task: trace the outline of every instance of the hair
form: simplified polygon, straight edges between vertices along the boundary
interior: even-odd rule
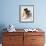
[[[26,7],[24,10],[28,17],[30,14],[30,9],[29,11]]]

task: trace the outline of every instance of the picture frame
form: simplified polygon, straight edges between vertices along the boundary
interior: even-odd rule
[[[26,23],[27,21],[27,23],[32,22],[34,22],[34,5],[20,5],[19,8],[19,21],[22,22]]]

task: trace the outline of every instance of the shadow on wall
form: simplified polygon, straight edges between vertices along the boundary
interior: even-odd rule
[[[4,30],[4,28],[6,28],[4,24],[0,24],[0,43],[2,43],[2,38],[3,34],[1,34],[7,30]]]

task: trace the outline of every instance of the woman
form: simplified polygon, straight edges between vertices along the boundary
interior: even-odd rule
[[[30,9],[29,11],[26,7],[23,12],[23,17],[26,19],[30,17],[31,17]]]

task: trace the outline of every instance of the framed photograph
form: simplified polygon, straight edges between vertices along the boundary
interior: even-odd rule
[[[19,10],[19,21],[22,22],[34,22],[34,5],[20,5]]]

